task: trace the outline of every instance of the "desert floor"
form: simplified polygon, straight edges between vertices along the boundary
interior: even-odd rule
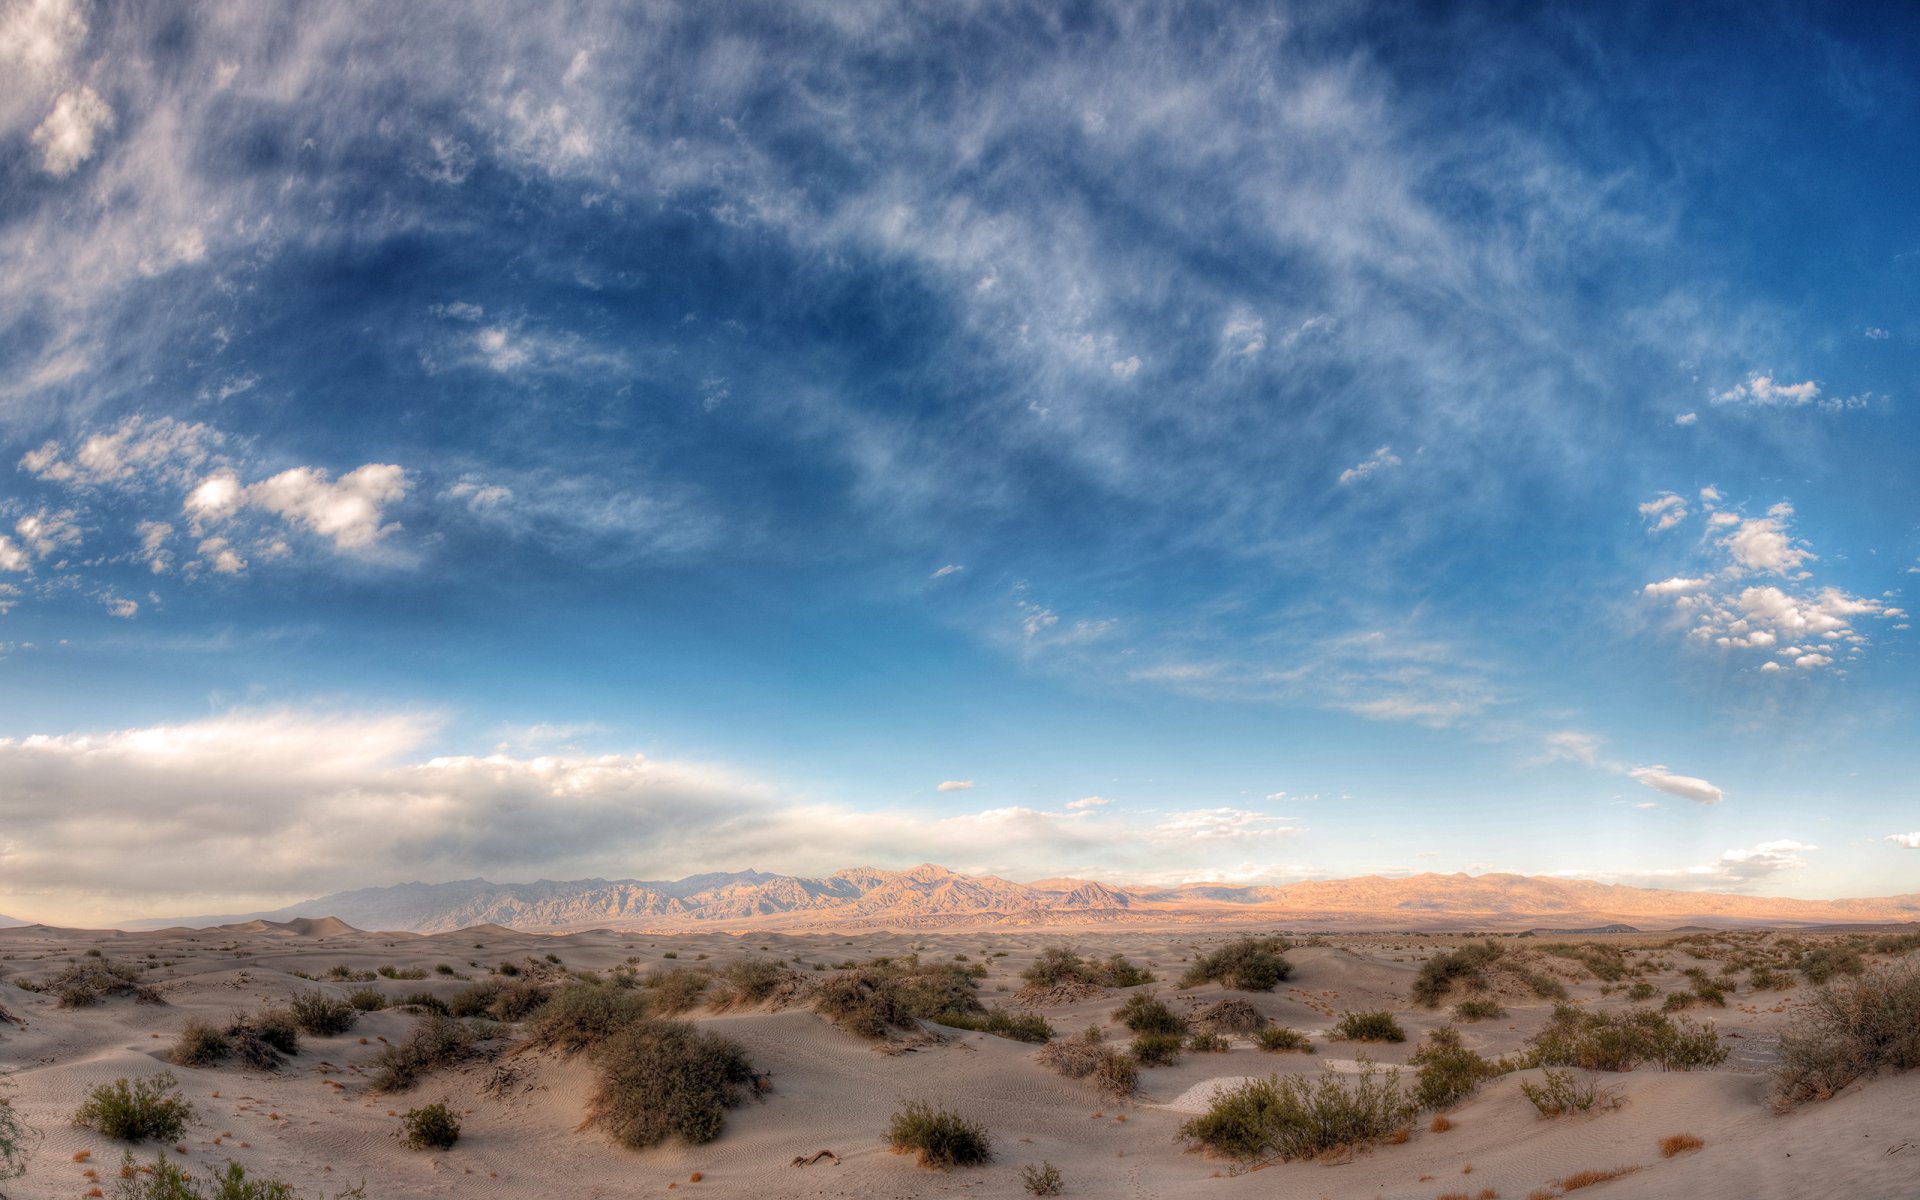
[[[1268,994],[1172,986],[1194,953],[1250,931],[1039,930],[791,935],[583,933],[550,937],[490,928],[430,936],[362,933],[319,922],[131,933],[18,928],[0,931],[0,1004],[25,1024],[0,1023],[0,1092],[38,1136],[26,1176],[0,1185],[12,1198],[80,1197],[111,1181],[123,1147],[70,1121],[91,1086],[171,1069],[197,1113],[180,1146],[136,1146],[142,1160],[164,1152],[201,1179],[230,1159],[313,1197],[365,1181],[368,1196],[583,1197],[677,1194],[772,1197],[1023,1196],[1022,1167],[1048,1160],[1061,1169],[1069,1197],[1527,1197],[1585,1169],[1640,1168],[1581,1196],[1887,1200],[1920,1197],[1920,1072],[1875,1079],[1780,1116],[1771,1109],[1766,1073],[1778,1033],[1808,988],[1734,992],[1727,1005],[1685,1014],[1716,1023],[1733,1056],[1721,1068],[1685,1074],[1644,1069],[1602,1077],[1624,1103],[1610,1112],[1541,1120],[1519,1089],[1537,1070],[1497,1078],[1447,1115],[1454,1127],[1435,1134],[1424,1116],[1404,1144],[1378,1146],[1336,1162],[1289,1162],[1247,1172],[1189,1149],[1176,1132],[1215,1080],[1349,1068],[1362,1052],[1383,1065],[1404,1064],[1425,1031],[1449,1022],[1452,1000],[1432,1011],[1409,998],[1420,962],[1463,938],[1404,934],[1327,936],[1288,951],[1293,976]],[[1184,1054],[1176,1065],[1142,1070],[1140,1095],[1120,1103],[1042,1067],[1031,1044],[949,1029],[877,1046],[834,1028],[803,1007],[690,1016],[743,1042],[773,1090],[731,1112],[718,1141],[629,1152],[581,1123],[593,1071],[583,1060],[523,1050],[438,1073],[404,1095],[376,1094],[366,1074],[383,1042],[403,1040],[415,1017],[401,1010],[366,1013],[347,1035],[312,1039],[278,1072],[171,1066],[165,1057],[177,1031],[192,1017],[219,1022],[310,988],[452,995],[467,984],[432,972],[439,963],[477,980],[498,964],[559,957],[570,970],[718,967],[752,954],[800,967],[916,951],[924,958],[987,963],[981,999],[1015,1008],[1021,972],[1042,948],[1064,944],[1091,956],[1122,952],[1160,977],[1150,988],[1183,1013],[1234,995],[1314,1039],[1316,1054],[1265,1054],[1240,1037],[1229,1052]],[[889,1115],[915,1097],[957,1109],[992,1131],[996,1158],[987,1167],[934,1172],[886,1149]],[[44,979],[91,952],[143,964],[164,1005],[117,998],[75,1010],[19,985]],[[1554,1002],[1509,987],[1499,996],[1508,1016],[1459,1026],[1467,1045],[1489,1056],[1516,1050],[1546,1021]],[[408,1151],[395,1135],[398,1112],[441,1099],[464,1114],[461,1141],[447,1153]],[[1719,966],[1651,934],[1594,938],[1661,965],[1646,976],[1664,992],[1690,987],[1683,969]],[[1405,1044],[1361,1044],[1326,1039],[1341,1011],[1391,1008],[1410,1034]],[[1538,953],[1536,966],[1562,980],[1573,1002],[1602,1011],[1630,1005],[1575,962]],[[1125,1031],[1107,1021],[1126,993],[1111,992],[1038,1010],[1064,1035],[1100,1022],[1124,1045]],[[429,978],[345,985],[324,978],[334,966],[427,968]],[[1659,1139],[1682,1132],[1704,1139],[1704,1149],[1663,1159]],[[837,1152],[840,1164],[789,1165],[821,1148]],[[504,1062],[516,1077],[499,1087],[495,1067]],[[1535,956],[1523,937],[1506,944]]]

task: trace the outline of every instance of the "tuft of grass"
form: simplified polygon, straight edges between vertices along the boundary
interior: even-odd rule
[[[170,1072],[130,1080],[123,1076],[112,1083],[95,1086],[73,1117],[74,1124],[93,1128],[110,1138],[130,1142],[153,1140],[170,1141],[178,1138],[193,1114],[192,1104],[178,1096],[178,1082]]]
[[[1179,1134],[1213,1153],[1245,1162],[1283,1161],[1349,1152],[1386,1141],[1407,1128],[1419,1106],[1400,1086],[1398,1071],[1382,1072],[1363,1058],[1361,1071],[1352,1077],[1327,1070],[1316,1081],[1292,1074],[1248,1081],[1218,1094],[1207,1112],[1182,1124]]]
[[[1458,1020],[1470,1022],[1502,1018],[1507,1015],[1507,1011],[1497,1001],[1489,999],[1471,999],[1458,1003],[1454,1009],[1454,1015]]]
[[[1703,1139],[1689,1133],[1668,1135],[1660,1139],[1659,1148],[1663,1158],[1672,1158],[1682,1153],[1702,1149],[1705,1144]]]
[[[1271,1026],[1257,1030],[1253,1036],[1256,1046],[1261,1050],[1272,1053],[1289,1052],[1314,1053],[1311,1039],[1305,1034],[1289,1027]]]
[[[408,1110],[401,1118],[401,1133],[403,1142],[411,1149],[448,1150],[457,1143],[461,1130],[461,1120],[443,1103],[437,1102],[426,1106]]]
[[[1540,1082],[1522,1081],[1520,1086],[1523,1093],[1536,1109],[1542,1119],[1550,1119],[1577,1112],[1582,1113],[1615,1107],[1619,1101],[1609,1088],[1602,1087],[1595,1079],[1578,1077],[1572,1071],[1549,1068],[1544,1070]]]
[[[1573,1191],[1618,1179],[1632,1174],[1640,1170],[1638,1166],[1629,1165],[1610,1169],[1593,1169],[1577,1172],[1555,1182],[1563,1193]]]
[[[359,1012],[353,1003],[330,996],[320,990],[308,990],[296,994],[290,1002],[289,1009],[299,1030],[312,1037],[330,1037],[346,1033],[353,1027]]]
[[[1450,1131],[1454,1126],[1453,1122],[1444,1115],[1436,1115],[1432,1120],[1429,1127],[1431,1132],[1438,1134]]]
[[[1827,1099],[1852,1082],[1884,1069],[1900,1071],[1920,1067],[1920,964],[1905,962],[1882,966],[1858,976],[1836,979],[1816,989],[1780,1041],[1781,1060],[1773,1074],[1775,1096],[1782,1106]]]
[[[1373,1041],[1398,1043],[1406,1041],[1407,1034],[1388,1010],[1357,1010],[1344,1013],[1334,1027],[1333,1034],[1337,1040]]]
[[[1064,1186],[1063,1176],[1057,1167],[1049,1161],[1044,1161],[1038,1165],[1028,1165],[1023,1170],[1023,1186],[1028,1195],[1047,1197],[1058,1196],[1062,1194]]]
[[[1208,982],[1217,982],[1230,989],[1245,991],[1270,991],[1291,974],[1291,965],[1282,953],[1291,947],[1285,940],[1276,938],[1241,938],[1214,951],[1197,957],[1180,980],[1180,987],[1195,987]]]
[[[696,1146],[716,1139],[724,1128],[725,1112],[764,1086],[739,1043],[721,1035],[699,1030],[689,1022],[653,1019],[630,1025],[601,1046],[596,1056],[596,1087],[587,1107],[587,1123],[604,1127],[616,1142],[631,1149],[645,1149],[675,1136]]]
[[[922,1101],[909,1101],[902,1110],[892,1116],[888,1132],[889,1146],[896,1153],[915,1153],[919,1166],[944,1169],[956,1166],[977,1166],[992,1161],[992,1139],[983,1126],[969,1120],[954,1110],[936,1108]]]

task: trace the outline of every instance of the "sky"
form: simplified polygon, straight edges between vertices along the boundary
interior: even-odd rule
[[[0,913],[74,924],[255,908],[401,880],[669,877],[747,867],[809,875],[864,864],[1147,883],[1496,870],[1812,898],[1920,892],[1920,659],[1909,620],[1920,557],[1920,12],[1870,5],[824,3],[141,5],[0,1]]]

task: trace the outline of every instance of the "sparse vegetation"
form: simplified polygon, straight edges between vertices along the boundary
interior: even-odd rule
[[[1256,1046],[1263,1051],[1275,1053],[1284,1052],[1313,1053],[1312,1040],[1305,1034],[1289,1027],[1271,1026],[1257,1030],[1253,1036]]]
[[[1266,1026],[1269,1020],[1247,1001],[1236,999],[1228,999],[1216,1003],[1199,1014],[1193,1023],[1201,1028],[1216,1033],[1229,1033],[1252,1034]]]
[[[903,1109],[892,1116],[888,1134],[890,1148],[897,1153],[915,1153],[920,1166],[942,1169],[958,1166],[982,1165],[992,1160],[991,1137],[984,1128],[952,1110],[936,1108],[922,1101],[909,1101]]]
[[[1244,1162],[1283,1161],[1351,1151],[1388,1140],[1409,1126],[1419,1106],[1399,1085],[1398,1072],[1384,1072],[1362,1059],[1362,1071],[1349,1077],[1327,1070],[1317,1080],[1291,1075],[1252,1080],[1218,1094],[1207,1112],[1182,1124],[1180,1134],[1211,1152]]]
[[[437,1102],[426,1106],[408,1110],[401,1118],[401,1136],[405,1144],[412,1149],[448,1150],[457,1143],[461,1130],[461,1121],[445,1104]]]
[[[1098,1026],[1092,1026],[1077,1037],[1055,1040],[1044,1047],[1038,1056],[1040,1062],[1064,1077],[1088,1080],[1103,1092],[1122,1097],[1134,1094],[1138,1085],[1138,1067],[1131,1058],[1106,1045]]]
[[[182,1029],[169,1053],[169,1059],[177,1065],[192,1067],[210,1066],[222,1060],[231,1053],[231,1044],[223,1030],[207,1021],[196,1019],[188,1022]]]
[[[1782,1106],[1826,1099],[1850,1083],[1884,1069],[1907,1070],[1920,1067],[1920,966],[1910,962],[1885,965],[1856,977],[1837,979],[1815,990],[1780,1044],[1781,1060],[1773,1075],[1775,1094]]]
[[[1488,985],[1486,974],[1488,967],[1503,956],[1505,948],[1491,938],[1429,959],[1423,964],[1412,988],[1414,998],[1429,1008],[1437,1007],[1456,983],[1476,990],[1484,990]]]
[[[651,1003],[656,1011],[665,1015],[675,1015],[688,1011],[698,1004],[711,984],[711,976],[703,971],[677,967],[669,970],[650,974],[642,978],[642,985],[649,993]]]
[[[1618,1179],[1633,1174],[1639,1170],[1639,1166],[1630,1165],[1608,1169],[1589,1169],[1575,1173],[1555,1182],[1563,1193],[1577,1190]]]
[[[1132,1041],[1130,1051],[1135,1061],[1142,1066],[1165,1066],[1177,1062],[1182,1043],[1181,1035],[1177,1033],[1143,1032],[1136,1035]]]
[[[91,956],[67,967],[43,983],[19,982],[22,987],[56,996],[58,1007],[65,1009],[92,1007],[106,998],[132,996],[139,1004],[164,1004],[157,990],[138,981],[143,965],[101,956]]]
[[[380,1011],[387,1007],[386,995],[376,988],[366,987],[351,992],[346,999],[350,1006],[357,1012],[365,1012]]]
[[[588,1104],[587,1122],[604,1128],[618,1143],[632,1149],[645,1149],[674,1136],[694,1145],[710,1142],[724,1129],[725,1113],[762,1086],[741,1046],[723,1035],[701,1031],[688,1022],[653,1019],[627,1027],[603,1045],[596,1056],[596,1088]]]
[[[1838,944],[1826,944],[1804,951],[1794,966],[1807,982],[1818,985],[1827,983],[1837,975],[1860,976],[1866,967],[1857,949]]]
[[[353,1027],[359,1011],[354,1004],[331,996],[319,990],[308,990],[296,994],[290,1002],[289,1009],[299,1030],[312,1037],[330,1037],[346,1033]]]
[[[1659,1147],[1662,1158],[1672,1158],[1683,1153],[1703,1148],[1705,1144],[1704,1140],[1690,1133],[1668,1135],[1660,1139]]]
[[[1458,1003],[1454,1009],[1455,1019],[1470,1022],[1502,1018],[1507,1015],[1507,1011],[1497,1001],[1489,999],[1471,999]]]
[[[1591,1013],[1565,1004],[1558,1006],[1544,1029],[1530,1043],[1526,1061],[1533,1066],[1576,1066],[1594,1070],[1627,1071],[1643,1061],[1655,1062],[1666,1070],[1686,1070],[1717,1065],[1727,1058],[1713,1025],[1697,1026],[1684,1019],[1677,1022],[1663,1013],[1641,1009],[1619,1014]]]
[[[1046,1044],[1055,1036],[1055,1031],[1046,1019],[1035,1013],[1012,1014],[1002,1009],[993,1009],[982,1013],[963,1013],[950,1010],[936,1014],[932,1019],[943,1026],[973,1030],[1032,1044]]]
[[[1028,1165],[1023,1170],[1023,1186],[1028,1195],[1047,1197],[1062,1195],[1064,1185],[1062,1174],[1052,1162],[1044,1161],[1038,1165]]]
[[[1570,1113],[1585,1112],[1613,1107],[1617,1102],[1612,1092],[1593,1079],[1576,1076],[1573,1071],[1547,1068],[1539,1081],[1522,1080],[1521,1091],[1534,1106],[1542,1118],[1556,1118]]]
[[[36,1134],[18,1116],[7,1097],[0,1095],[0,1181],[19,1177],[25,1173],[31,1143]]]
[[[731,964],[715,977],[711,994],[711,1005],[716,1011],[762,1004],[772,998],[796,974],[776,961],[757,957],[748,957]]]
[[[1435,1109],[1449,1107],[1469,1097],[1483,1081],[1501,1073],[1503,1068],[1464,1046],[1457,1031],[1449,1027],[1430,1031],[1409,1061],[1418,1069],[1415,1096],[1424,1108]]]
[[[480,1039],[479,1032],[467,1022],[437,1014],[426,1014],[418,1019],[406,1041],[386,1046],[373,1060],[374,1070],[371,1080],[373,1087],[380,1092],[403,1092],[415,1085],[422,1076],[440,1067],[464,1060],[473,1054]]]
[[[648,1007],[645,997],[639,993],[603,984],[573,982],[554,990],[531,1022],[529,1033],[534,1044],[571,1054],[589,1049],[605,1041],[623,1029],[646,1018]]]
[[[1345,1012],[1334,1027],[1333,1036],[1339,1040],[1372,1041],[1399,1043],[1406,1041],[1407,1034],[1388,1010],[1362,1010]]]
[[[1106,988],[1128,988],[1154,982],[1153,976],[1117,952],[1101,962],[1084,959],[1072,946],[1054,946],[1043,949],[1036,961],[1023,972],[1021,977],[1027,984],[1049,989],[1066,983]]]
[[[1112,1019],[1121,1023],[1133,1033],[1142,1034],[1173,1035],[1177,1043],[1178,1036],[1186,1031],[1186,1022],[1177,1016],[1166,1004],[1151,993],[1133,993],[1123,1005],[1112,1014]]]
[[[1203,1031],[1195,1031],[1188,1036],[1185,1049],[1194,1053],[1224,1053],[1229,1051],[1231,1047],[1230,1041],[1224,1035]]]
[[[985,1011],[976,995],[977,979],[967,968],[951,963],[922,963],[915,954],[900,960],[882,958],[833,976],[822,984],[814,1000],[814,1011],[841,1028],[870,1039],[879,1039],[895,1028],[912,1028],[917,1019],[955,1018],[948,1024],[957,1024]],[[1012,1028],[1010,1017],[1003,1027]]]
[[[1291,965],[1283,954],[1290,944],[1279,938],[1243,938],[1229,943],[1213,952],[1198,956],[1180,980],[1180,987],[1195,987],[1208,982],[1217,982],[1230,989],[1245,991],[1270,991],[1291,974]]]
[[[137,1164],[130,1153],[124,1153],[111,1192],[113,1200],[298,1200],[298,1195],[291,1186],[281,1181],[250,1179],[241,1163],[229,1161],[224,1169],[212,1175],[209,1181],[215,1190],[207,1192],[183,1169],[159,1154],[151,1164]],[[363,1184],[334,1194],[331,1200],[365,1200],[367,1194]],[[325,1193],[315,1193],[315,1200],[330,1200]],[[102,1195],[96,1188],[90,1195]]]
[[[133,1080],[122,1077],[109,1084],[95,1086],[72,1119],[75,1124],[93,1128],[107,1136],[121,1141],[172,1140],[178,1138],[193,1114],[192,1105],[178,1095],[178,1082],[169,1071]]]

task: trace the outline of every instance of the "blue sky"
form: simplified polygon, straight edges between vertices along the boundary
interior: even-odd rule
[[[1920,888],[1919,669],[1906,611],[1920,565],[1919,273],[1920,20],[1896,7],[1832,6],[658,4],[649,6],[96,6],[27,0],[0,11],[0,910],[72,921],[249,906],[400,879],[662,876],[749,866],[806,873],[866,862],[1146,882],[1495,869],[1811,897]]]

